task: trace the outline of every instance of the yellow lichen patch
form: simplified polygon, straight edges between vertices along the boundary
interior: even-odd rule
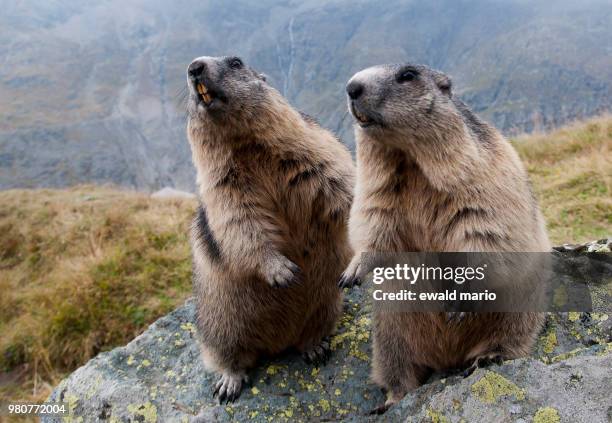
[[[549,407],[539,408],[534,416],[533,423],[560,423],[560,417],[558,412],[555,408]]]
[[[447,417],[431,408],[427,408],[427,415],[430,419],[432,423],[449,423],[449,419]]]
[[[544,353],[545,353],[549,354],[553,352],[555,347],[557,346],[557,338],[556,334],[553,329],[546,335],[542,338],[542,344]]]
[[[329,412],[331,408],[329,401],[325,399],[321,399],[320,401],[319,399],[319,405],[323,411],[324,412]]]
[[[85,396],[87,400],[90,400],[97,391],[101,384],[102,380],[102,379],[101,375],[98,375],[86,393]]]
[[[152,364],[151,363],[148,359],[144,359],[141,363],[142,366],[144,367],[148,367]]]
[[[345,332],[335,335],[331,340],[331,349],[335,350],[341,346],[347,346],[349,355],[356,357],[364,361],[369,361],[369,356],[361,350],[361,346],[365,344],[368,340],[370,335],[370,331],[371,319],[364,316],[354,322],[354,324],[351,322],[352,316],[345,314],[341,320],[341,325],[345,328]]]
[[[130,365],[134,364],[135,361],[133,355],[131,355],[128,357],[127,364]]]
[[[602,351],[598,352],[598,355],[602,356],[612,352],[612,342],[609,342],[605,344],[605,348]]]
[[[554,363],[563,360],[576,356],[579,352],[589,349],[585,347],[581,347],[555,356],[551,358],[550,363]]]
[[[592,313],[592,315],[591,315],[594,320],[600,321],[602,322],[608,320],[609,316],[607,314],[603,313]]]
[[[142,416],[144,422],[149,423],[154,423],[158,421],[157,414],[157,409],[155,405],[150,402],[147,402],[143,404],[132,404],[128,405],[127,410],[135,416]]]
[[[74,422],[75,423],[82,422],[84,419],[80,416],[75,418],[74,413],[78,404],[79,400],[77,396],[70,394],[64,396],[65,400],[68,404],[70,415],[63,417],[63,423],[70,423]]]
[[[182,330],[188,331],[194,334],[196,333],[196,329],[193,323],[189,322],[188,323],[182,324],[180,326]]]
[[[269,375],[273,375],[277,374],[279,370],[280,370],[287,366],[279,365],[271,365],[267,367],[266,373]]]
[[[525,400],[525,391],[509,380],[499,374],[492,371],[486,371],[482,378],[471,386],[471,390],[472,394],[483,403],[491,404],[497,401],[501,397],[514,396],[518,400]]]
[[[341,395],[341,390],[337,388],[336,388],[334,392],[334,395],[339,396]]]
[[[576,322],[580,317],[580,313],[578,312],[569,312],[568,315],[568,320],[572,322]]]
[[[252,387],[251,389],[251,393],[254,395],[258,395],[260,392],[260,390],[256,387]]]

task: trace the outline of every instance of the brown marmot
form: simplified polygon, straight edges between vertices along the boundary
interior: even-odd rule
[[[453,95],[449,77],[424,65],[376,65],[352,76],[347,86],[349,108],[356,120],[355,131],[357,142],[357,177],[355,198],[349,224],[349,237],[356,254],[340,280],[340,286],[353,286],[368,269],[360,269],[360,252],[489,252],[493,251],[530,252],[551,251],[544,222],[530,188],[527,175],[516,152],[497,130],[481,120]],[[497,358],[510,359],[528,354],[544,319],[537,313],[506,313],[470,314],[463,319],[447,319],[445,313],[374,313],[373,380],[389,392],[386,407],[400,400],[407,392],[423,383],[433,371],[471,367],[480,360]]]
[[[237,57],[199,57],[189,65],[187,73],[189,95],[187,132],[196,169],[201,204],[193,224],[192,241],[194,268],[194,290],[197,301],[197,324],[204,361],[207,367],[221,373],[215,392],[221,400],[231,401],[238,397],[248,370],[260,356],[275,354],[294,346],[310,361],[323,360],[328,352],[326,337],[331,334],[341,311],[341,295],[335,283],[351,258],[347,229],[355,170],[350,153],[332,134],[292,108],[278,92],[265,82],[265,77],[247,66]]]

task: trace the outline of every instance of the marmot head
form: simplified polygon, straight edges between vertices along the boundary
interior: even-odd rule
[[[356,120],[358,131],[363,131],[372,135],[398,133],[403,135],[426,136],[429,129],[439,129],[437,122],[441,119],[447,123],[454,116],[460,118],[460,113],[456,108],[452,99],[451,80],[447,75],[422,65],[401,64],[370,67],[355,74],[349,81],[346,87],[348,98],[348,107]]]
[[[187,68],[187,82],[189,95],[188,106],[188,113],[191,120],[206,121],[207,124],[218,124],[226,126],[238,123],[244,124],[257,116],[261,117],[262,111],[272,89],[266,82],[265,76],[246,66],[240,58],[236,57],[197,57]]]

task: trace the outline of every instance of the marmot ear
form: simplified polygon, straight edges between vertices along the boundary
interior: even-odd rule
[[[446,75],[442,73],[437,72],[434,77],[436,84],[443,94],[447,95],[449,97],[453,96],[452,95],[452,82],[450,78]]]
[[[263,73],[259,73],[258,76],[262,81],[266,82],[267,80],[267,75]]]

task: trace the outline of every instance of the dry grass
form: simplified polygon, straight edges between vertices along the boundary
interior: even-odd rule
[[[180,200],[153,200],[143,194],[102,187],[85,186],[62,190],[13,190],[0,193],[0,399],[43,400],[60,378],[99,352],[126,343],[153,321],[183,301],[190,291],[190,257],[187,232],[196,201]],[[527,166],[548,223],[551,237],[555,243],[596,239],[612,233],[611,177],[612,117],[602,117],[567,127],[550,134],[526,136],[513,141]]]
[[[99,352],[127,342],[158,317],[168,312],[185,299],[190,291],[190,253],[187,239],[188,227],[196,201],[176,200],[153,200],[142,194],[97,187],[85,186],[64,190],[16,190],[0,192],[0,334],[0,382],[0,400],[20,398],[42,401],[49,393],[52,385],[67,372],[82,364]]]
[[[542,209],[547,221],[550,237],[555,244],[567,242],[583,242],[612,235],[612,117],[604,116],[568,126],[547,134],[524,136],[513,141],[527,167]]]

